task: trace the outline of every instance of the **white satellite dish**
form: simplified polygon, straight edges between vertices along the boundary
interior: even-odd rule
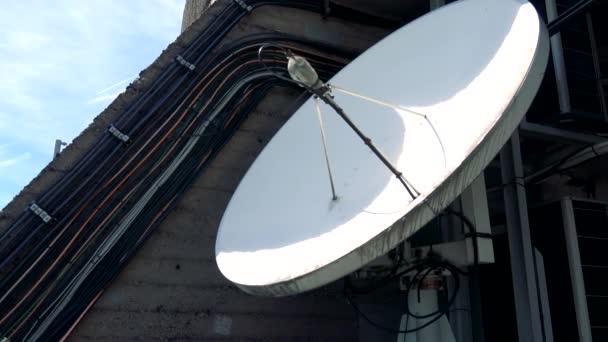
[[[526,0],[463,0],[438,9],[401,28],[368,50],[332,78],[329,83],[393,105],[393,109],[335,90],[335,99],[403,174],[421,195],[413,199],[397,179],[330,108],[324,105],[324,127],[338,201],[332,200],[327,170],[313,100],[307,101],[286,123],[265,148],[243,178],[226,209],[219,228],[216,245],[216,261],[223,275],[245,291],[254,294],[280,296],[298,293],[324,285],[353,271],[387,252],[424,225],[458,196],[482,171],[508,139],[526,112],[542,80],[548,57],[549,41],[546,29],[533,6]],[[425,114],[430,122],[410,111]]]

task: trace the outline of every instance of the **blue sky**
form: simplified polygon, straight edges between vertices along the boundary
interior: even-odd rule
[[[115,97],[178,36],[180,29],[184,0],[1,0],[0,10],[0,210],[52,159],[55,139],[71,142]]]

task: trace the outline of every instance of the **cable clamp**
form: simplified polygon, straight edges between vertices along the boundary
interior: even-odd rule
[[[178,55],[175,59],[179,64],[185,67],[191,71],[192,71],[195,69],[195,65],[187,61],[180,55]]]
[[[248,5],[242,0],[235,0],[233,1],[243,9],[248,12],[251,12],[253,8],[251,7],[253,6]]]
[[[50,222],[52,219],[52,217],[44,210],[35,203],[31,203],[29,207],[29,209],[33,212],[38,216],[46,223]]]
[[[129,137],[129,136],[123,133],[119,130],[113,125],[110,125],[109,129],[108,127],[108,132],[109,132],[117,138],[122,141],[126,143],[127,143],[130,138]]]

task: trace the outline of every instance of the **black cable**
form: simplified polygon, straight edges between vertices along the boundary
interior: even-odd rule
[[[116,264],[111,264],[114,268],[115,270],[116,268]],[[151,213],[156,212],[152,210],[147,212]],[[192,177],[187,177],[189,178],[185,178],[188,179],[192,179]],[[160,201],[161,204],[162,203],[166,201],[164,201]],[[159,203],[159,202],[154,201],[155,203]],[[33,272],[33,274],[37,273],[38,272]],[[165,193],[163,190],[161,193]],[[137,226],[137,223],[135,223],[135,226]],[[142,187],[145,188],[145,187],[146,186]],[[41,267],[43,266],[42,264]],[[102,283],[103,285],[103,282]]]
[[[470,219],[460,212],[453,210],[450,208],[446,208],[442,214],[443,215],[451,215],[459,218],[464,225],[469,230],[469,234],[465,234],[465,238],[470,237],[472,238],[474,258],[473,263],[473,270],[477,269],[479,265],[479,247],[477,237],[478,239],[478,233],[476,228],[474,224],[470,220]],[[456,267],[457,272],[461,274],[466,276],[471,275],[471,272],[463,271]]]
[[[429,272],[428,270],[434,270],[440,268],[447,269],[454,278],[455,283],[453,293],[443,308],[440,306],[436,311],[422,315],[417,315],[412,313],[408,305],[406,305],[406,315],[419,318],[432,318],[426,322],[424,324],[413,329],[404,329],[404,330],[388,327],[376,322],[367,316],[358,306],[351,295],[350,281],[347,277],[345,284],[344,293],[347,301],[362,318],[371,325],[381,330],[398,334],[407,334],[419,331],[431,325],[440,319],[443,315],[447,315],[456,298],[460,288],[460,281],[458,273],[456,270],[457,268],[449,263],[437,261],[432,259],[429,259],[417,266],[425,265],[423,269],[418,270],[417,275],[423,272]],[[409,300],[409,293],[411,290],[413,282],[407,287],[405,294],[406,300]],[[424,279],[423,277],[417,281],[419,286]]]
[[[187,100],[179,87],[190,88],[196,81],[196,72],[190,74],[174,63],[170,63],[155,81],[144,90],[142,95],[136,97],[134,104],[118,117],[116,124],[122,131],[132,133],[133,142],[125,147],[106,134],[102,134],[92,146],[61,179],[39,198],[53,214],[58,213],[58,221],[52,228],[41,224],[28,212],[22,213],[9,228],[9,235],[3,234],[0,240],[7,245],[28,240],[18,250],[19,257],[23,257],[20,269],[27,266],[46,246],[48,239],[58,232],[58,228],[73,216],[81,205],[80,201],[91,200],[92,205],[85,209],[84,214],[72,224],[74,228],[82,226],[84,219],[108,193],[119,180],[112,182],[106,191],[96,192],[96,187],[110,178],[121,165],[120,161],[130,158],[143,140],[147,132],[152,132],[164,119],[176,104]],[[154,204],[146,207],[129,229],[129,235],[111,251],[116,256],[108,259],[113,261],[96,268],[91,279],[96,279],[85,294],[64,310],[57,328],[63,332],[88,304],[97,292],[91,292],[95,288],[104,288],[111,279],[111,275],[116,275],[128,258],[151,231],[146,222],[150,221],[162,205],[175,203],[180,190],[173,185],[180,184],[185,189],[201,169],[201,165],[195,165],[194,160],[188,160],[190,173],[179,169],[180,181],[167,183],[166,192],[157,193],[158,197]],[[128,200],[123,203],[122,195],[128,193],[130,184],[140,187],[135,191],[144,191],[144,185],[149,184],[154,175],[138,170],[125,185],[100,208],[87,225],[84,233],[74,244],[78,246],[87,238],[90,229],[102,223],[112,207],[124,204],[110,219],[86,247],[91,253],[110,231],[110,227],[120,220],[133,202]],[[223,37],[244,15],[235,4],[221,15],[222,25],[210,25],[195,39],[198,46],[195,50],[193,44],[182,53],[184,59],[202,61]],[[78,267],[67,258],[62,260],[20,309],[24,310],[55,282],[56,274],[65,270],[60,281],[69,281],[69,275],[78,271]],[[67,231],[44,259],[20,286],[24,290],[33,285],[36,275],[49,266],[75,231]],[[212,156],[217,154],[236,126],[232,125],[225,133],[211,136],[199,145],[202,150],[211,148]],[[317,8],[308,1],[297,0],[284,2],[270,1],[255,2],[255,6],[278,4],[306,9]],[[0,289],[6,289],[21,273],[14,272],[8,277],[4,277]],[[338,6],[331,16],[341,16],[352,21],[354,12],[343,11]],[[0,329],[10,326],[26,311],[16,311]],[[19,331],[13,340],[17,340],[29,330],[28,321],[25,328]],[[319,70],[320,77],[328,77],[337,70],[327,72]],[[205,66],[197,65],[197,71],[204,75]],[[153,156],[146,164],[151,166],[158,161]],[[112,163],[110,168],[101,167],[105,163]],[[31,241],[37,246],[31,250]],[[11,302],[21,297],[13,296]],[[114,159],[113,155],[119,155],[119,160]],[[50,301],[55,297],[51,296],[45,300]],[[2,249],[0,251],[13,250],[13,248]],[[37,314],[29,319],[36,320]],[[169,211],[162,211],[165,216]],[[16,258],[10,258],[12,263]]]
[[[427,327],[449,313],[451,307],[454,302],[460,288],[460,280],[459,275],[471,276],[477,269],[479,265],[479,258],[478,233],[474,224],[463,214],[447,207],[441,215],[452,215],[460,219],[470,232],[464,236],[471,237],[473,241],[474,257],[474,263],[471,271],[467,272],[445,261],[440,261],[433,259],[428,259],[416,265],[410,267],[398,273],[393,270],[390,275],[382,279],[379,284],[367,289],[358,289],[351,285],[350,278],[346,278],[345,285],[345,295],[349,303],[360,316],[371,325],[382,330],[393,333],[411,333]],[[416,271],[404,294],[407,301],[415,279],[416,280],[418,301],[420,301],[420,290],[425,278],[433,271],[447,269],[454,278],[455,283],[452,297],[448,301],[445,308],[439,307],[435,312],[420,315],[412,312],[407,304],[405,310],[407,317],[411,316],[418,319],[433,318],[420,327],[408,330],[406,325],[406,330],[401,330],[387,327],[375,322],[362,312],[349,293],[365,294],[373,292],[406,274]]]

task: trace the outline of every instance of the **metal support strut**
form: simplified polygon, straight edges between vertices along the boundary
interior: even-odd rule
[[[547,24],[547,28],[550,36],[551,36],[557,33],[561,30],[562,26],[566,24],[570,20],[578,14],[587,9],[595,0],[581,0],[568,9],[554,20]]]
[[[506,185],[504,189],[504,198],[507,223],[507,232],[509,247],[515,303],[515,312],[519,341],[543,341],[543,330],[536,284],[535,267],[528,215],[525,186],[523,182],[523,170],[518,130],[511,137],[500,152],[502,180]]]
[[[332,195],[332,200],[335,201],[338,199],[335,188],[331,166],[328,151],[327,144],[324,127],[322,117],[321,109],[320,109],[318,97],[315,96],[315,106],[317,114],[318,123],[319,125],[322,142],[326,164]]]
[[[336,112],[358,136],[382,162],[397,178],[402,184],[413,200],[421,194],[410,184],[409,184],[403,175],[387,158],[375,145],[370,138],[366,136],[350,118],[343,109],[335,101],[329,92],[329,88],[325,86],[317,89],[310,89],[314,94],[320,98],[327,104],[335,110]]]

